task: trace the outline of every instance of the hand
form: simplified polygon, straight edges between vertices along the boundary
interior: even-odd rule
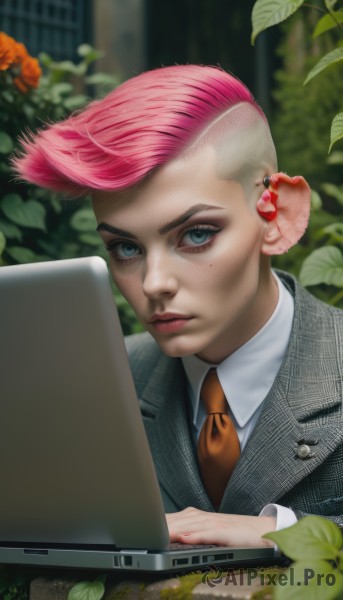
[[[192,544],[213,544],[234,547],[273,547],[274,543],[270,540],[264,539],[261,536],[266,533],[275,530],[276,524],[276,519],[272,517],[259,517],[207,512],[196,509],[191,506],[179,512],[166,514],[171,542],[178,542]]]

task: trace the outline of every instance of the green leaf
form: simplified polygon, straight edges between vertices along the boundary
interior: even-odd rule
[[[338,141],[343,138],[343,111],[342,113],[338,113],[334,118],[332,122],[331,128],[329,152],[334,144]],[[343,51],[343,48],[340,49]]]
[[[327,183],[323,183],[322,186],[321,186],[325,193],[334,198],[343,206],[343,187],[342,189],[336,185],[335,184]]]
[[[86,96],[84,95],[79,94],[71,97],[64,100],[64,105],[67,110],[72,111],[73,111],[84,106],[87,102],[88,101]]]
[[[318,192],[312,189],[311,192],[311,210],[313,211],[320,210],[322,207],[322,201]]]
[[[46,230],[45,223],[45,208],[39,203],[34,200],[23,201],[21,197],[18,194],[12,193],[4,196],[0,204],[2,210],[8,219],[18,225],[26,227],[39,229],[44,231]]]
[[[305,555],[309,562],[315,560],[327,559],[328,560],[335,560],[343,544],[342,534],[338,526],[334,523],[322,517],[314,516],[308,516],[301,519],[294,525],[288,528],[267,534],[263,536],[274,541],[285,555],[293,560],[301,560]],[[342,262],[342,282],[343,280],[343,257],[341,254]],[[325,250],[329,248],[323,248],[319,250]]]
[[[24,114],[26,118],[30,121],[32,120],[35,115],[36,112],[34,107],[27,104],[24,104],[24,106],[22,108]]]
[[[1,160],[0,165],[0,174],[4,174],[6,177],[7,179],[10,174],[13,175],[9,166],[6,162],[2,162]]]
[[[317,23],[312,37],[315,38],[323,33],[336,27],[338,27],[338,24],[343,22],[343,12],[332,12],[332,13],[324,15]]]
[[[281,580],[282,575],[278,576],[277,583],[274,589],[273,600],[338,600],[342,597],[343,583],[343,575],[328,562],[321,560],[310,561],[306,559],[294,563],[284,575]]]
[[[337,2],[339,0],[325,0],[325,5],[327,9],[331,12],[333,8]]]
[[[39,60],[41,64],[47,67],[49,67],[53,62],[53,60],[51,56],[45,52],[41,52],[40,54],[39,52]]]
[[[304,0],[257,0],[252,11],[252,23],[253,29],[251,39],[251,43],[253,44],[258,34],[272,26],[280,23],[285,20],[291,15],[303,4]]]
[[[334,246],[327,246],[313,251],[304,261],[299,276],[299,280],[302,285],[307,286],[322,284],[333,285],[337,287],[343,287],[343,256],[340,250]]]
[[[73,215],[70,220],[70,224],[72,228],[78,231],[85,232],[95,231],[97,225],[95,217],[93,211],[89,208],[82,208]]]
[[[0,153],[3,154],[8,154],[13,151],[14,147],[14,144],[12,139],[7,133],[0,131]]]
[[[85,44],[81,44],[77,49],[77,53],[79,56],[84,57],[88,54],[94,51],[94,49],[91,45],[84,43]]]
[[[6,251],[11,257],[14,260],[18,263],[22,264],[38,262],[44,259],[46,260],[46,257],[44,257],[37,255],[31,250],[24,247],[14,246],[12,247],[6,247]]]
[[[101,239],[98,234],[94,231],[94,232],[90,231],[90,232],[83,233],[79,235],[79,240],[84,244],[86,244],[95,247],[103,246],[103,243]]]
[[[102,581],[96,580],[94,581],[86,581],[80,582],[74,586],[69,592],[68,596],[68,600],[101,600],[105,592],[105,587]]]
[[[87,76],[84,81],[88,84],[95,85],[112,85],[114,86],[119,84],[119,79],[111,75],[104,73],[95,73],[95,74]]]
[[[1,92],[2,98],[3,98],[10,104],[12,104],[14,101],[14,94],[12,93],[8,90],[4,90]]]
[[[49,67],[52,71],[56,71],[60,72],[73,74],[78,75],[84,75],[86,68],[86,66],[82,63],[81,63],[77,65],[71,61],[69,60],[65,60],[63,61],[57,62],[53,62]]]
[[[321,231],[325,234],[327,234],[342,237],[342,241],[343,239],[343,223],[337,222],[336,222],[324,227]]]
[[[67,95],[72,93],[74,88],[73,88],[72,84],[65,82],[60,82],[62,83],[57,83],[52,85],[50,89],[51,89],[51,91],[54,95],[59,96]]]
[[[333,165],[342,164],[343,166],[343,152],[335,151],[327,158],[327,164]]]
[[[18,239],[20,242],[22,238],[22,233],[20,229],[15,225],[14,224],[4,220],[0,219],[0,231],[4,234],[6,238],[14,239]]]
[[[308,74],[304,82],[304,86],[305,85],[316,76],[325,69],[330,66],[343,60],[343,47],[339,47],[331,51],[323,56]]]
[[[104,56],[104,52],[99,50],[97,50],[88,44],[81,44],[77,49],[77,51],[78,55],[85,59],[88,64],[95,61]]]
[[[4,248],[5,250],[6,243],[6,239],[3,233],[0,230],[0,256],[2,255]]]

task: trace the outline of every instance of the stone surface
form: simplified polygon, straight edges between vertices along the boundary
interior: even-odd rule
[[[42,577],[32,580],[30,587],[30,600],[67,600],[69,591],[80,579],[80,577],[76,578],[74,574],[69,576],[67,574],[62,577],[50,578],[52,577]]]
[[[261,600],[271,600],[271,594],[265,587],[265,581],[251,569],[250,574],[243,570],[225,571],[216,579],[214,573],[202,574],[190,574],[194,587],[191,593],[192,600],[215,600],[221,598],[228,600],[250,600],[255,592],[265,590],[265,594],[261,596]],[[160,576],[137,579],[130,579],[120,580],[120,574],[109,574],[105,594],[103,600],[161,600],[161,591],[179,589],[181,600],[186,593],[187,583],[187,576],[162,579]],[[31,582],[30,595],[30,600],[68,600],[68,594],[71,588],[78,582],[82,580],[91,580],[97,577],[98,573],[79,573],[72,572],[59,575],[51,575],[35,579]],[[278,569],[279,573],[283,569]]]
[[[148,580],[132,580],[119,581],[119,576],[110,575],[108,583],[106,585],[106,592],[102,600],[160,600],[161,597],[160,592],[167,589],[177,589],[180,585],[180,581],[176,578],[158,580],[149,578]],[[84,574],[76,576],[73,574],[60,577],[40,577],[31,581],[30,592],[30,600],[68,600],[68,593],[73,586],[80,581],[89,580],[96,578],[98,574],[82,573]]]

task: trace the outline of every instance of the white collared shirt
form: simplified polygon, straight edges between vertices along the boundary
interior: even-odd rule
[[[278,372],[287,349],[292,328],[294,311],[294,303],[292,295],[284,286],[278,277],[273,273],[277,282],[279,290],[279,296],[277,305],[272,315],[262,328],[249,340],[218,365],[209,364],[194,355],[181,357],[188,381],[189,395],[192,408],[194,435],[197,441],[206,416],[204,408],[200,400],[200,392],[203,381],[209,369],[216,366],[219,379],[226,397],[229,402],[229,413],[234,422],[242,450],[245,446],[256,424],[262,409],[263,402],[271,388]],[[275,516],[277,520],[277,530],[292,525],[296,520],[295,514],[290,509],[276,505],[269,505],[260,513],[266,516]]]

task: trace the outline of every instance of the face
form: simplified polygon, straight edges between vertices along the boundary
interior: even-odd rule
[[[211,363],[219,362],[255,334],[271,315],[277,300],[277,292],[267,259],[261,253],[266,224],[255,211],[255,199],[246,199],[241,184],[233,180],[218,179],[216,172],[216,159],[214,150],[209,146],[190,156],[176,159],[159,170],[135,189],[119,193],[95,194],[92,202],[98,223],[98,230],[109,252],[111,273],[116,283],[144,326],[154,337],[164,353],[170,356],[181,356],[195,354]],[[255,190],[257,199],[262,190]]]

